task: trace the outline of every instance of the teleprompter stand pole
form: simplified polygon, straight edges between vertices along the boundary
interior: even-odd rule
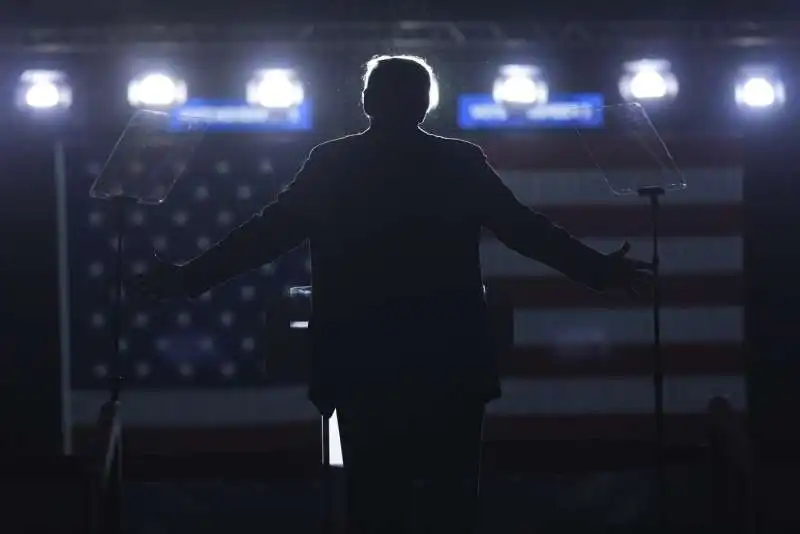
[[[98,430],[102,440],[102,462],[99,477],[99,520],[96,524],[96,530],[101,534],[119,534],[122,530],[122,485],[123,481],[122,464],[122,426],[119,413],[120,409],[123,372],[121,343],[123,323],[124,279],[124,253],[127,207],[136,203],[136,199],[120,196],[112,199],[112,209],[114,217],[115,243],[115,261],[111,312],[113,348],[109,362],[109,397],[102,407],[98,420]]]
[[[668,522],[667,499],[667,487],[665,463],[665,443],[663,389],[664,375],[664,366],[661,342],[661,313],[660,266],[658,230],[660,199],[665,193],[665,189],[660,187],[646,187],[638,190],[638,196],[649,199],[651,210],[652,267],[653,277],[652,303],[653,337],[652,351],[653,357],[653,381],[655,432],[655,463],[656,471],[658,527],[662,534],[667,531]]]

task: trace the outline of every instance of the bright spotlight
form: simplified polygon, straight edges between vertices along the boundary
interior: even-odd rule
[[[641,60],[624,64],[625,72],[619,82],[620,95],[626,100],[649,101],[672,99],[677,95],[679,86],[676,78],[671,71],[670,62],[663,60]]]
[[[492,92],[494,101],[502,104],[527,106],[547,102],[548,96],[548,86],[541,77],[539,69],[533,66],[517,65],[507,65],[500,68],[499,74],[494,83]]]
[[[17,90],[16,99],[17,106],[22,109],[43,110],[66,109],[72,105],[72,92],[64,73],[56,71],[28,70],[21,75]]]
[[[160,72],[155,72],[138,76],[131,81],[128,87],[128,101],[133,107],[167,108],[185,103],[187,98],[187,88],[185,82]]]
[[[268,69],[257,71],[247,85],[247,102],[251,105],[274,109],[286,109],[295,108],[304,102],[305,94],[304,88],[296,73],[290,69]]]
[[[740,81],[736,84],[735,91],[735,96],[736,102],[741,108],[759,109],[776,108],[782,106],[785,101],[785,89],[783,84],[779,78],[774,74],[764,70],[759,70],[748,69],[742,73]]]

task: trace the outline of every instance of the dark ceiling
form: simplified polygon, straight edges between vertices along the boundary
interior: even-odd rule
[[[555,0],[361,0],[65,0],[5,0],[0,3],[0,25],[7,26],[88,26],[128,23],[225,22],[274,22],[278,21],[315,22],[335,20],[486,20],[599,19],[738,19],[747,18],[759,20],[774,18],[785,20],[794,13],[800,14],[800,6],[788,0],[762,0],[758,3],[746,0],[608,0],[601,2],[590,0],[574,0],[570,2]]]

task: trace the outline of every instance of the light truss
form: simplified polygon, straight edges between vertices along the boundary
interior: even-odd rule
[[[326,23],[218,26],[194,24],[90,27],[80,28],[17,28],[0,30],[0,48],[42,52],[84,52],[136,46],[153,46],[158,47],[255,45],[315,47],[401,47],[405,49],[421,48],[484,47],[512,48],[542,46],[579,47],[618,46],[641,44],[668,43],[672,47],[694,45],[732,47],[783,46],[800,44],[800,22],[710,21],[689,22],[667,21],[576,21],[556,23],[542,22],[457,22],[403,21],[391,23]]]

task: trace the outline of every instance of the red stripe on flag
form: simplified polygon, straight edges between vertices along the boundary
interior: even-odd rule
[[[649,206],[645,205],[622,206],[606,205],[595,205],[591,206],[532,206],[535,210],[545,215],[577,237],[650,237],[652,230],[652,220]],[[659,213],[659,237],[705,236],[712,237],[741,235],[743,231],[743,208],[741,204],[718,204],[714,205],[675,205],[665,206]],[[493,236],[490,231],[484,229],[484,235],[488,237]]]
[[[486,441],[517,441],[521,440],[540,441],[572,441],[595,440],[632,441],[652,439],[655,435],[655,421],[652,414],[642,413],[640,414],[620,414],[553,416],[489,416],[485,424],[484,435]],[[704,443],[707,437],[707,423],[705,414],[665,414],[665,434],[666,442],[675,444]]]
[[[314,423],[213,428],[153,428],[127,427],[123,433],[127,455],[156,454],[245,453],[281,453],[285,451],[309,451],[318,463],[320,456],[320,423]],[[484,442],[524,441],[574,441],[595,440],[611,442],[623,442],[649,440],[654,434],[654,422],[651,414],[617,414],[582,416],[501,416],[487,415],[484,430]],[[675,444],[702,443],[707,435],[706,415],[699,414],[665,414],[666,442]],[[85,452],[93,431],[87,427],[77,427],[74,433],[75,451],[80,454]]]
[[[652,230],[652,215],[649,205],[636,205],[616,206],[609,204],[586,206],[546,206],[534,208],[578,237],[650,237]],[[663,237],[700,236],[730,236],[741,235],[743,231],[743,208],[741,204],[717,204],[713,205],[667,205],[660,210],[658,223],[659,235]]]
[[[492,303],[505,307],[509,306],[519,308],[567,308],[572,307],[595,308],[631,308],[632,304],[640,307],[649,306],[649,299],[633,302],[627,299],[617,299],[588,290],[583,286],[563,277],[534,278],[520,277],[511,278],[487,278],[487,289]],[[685,307],[718,306],[738,306],[743,304],[744,279],[741,274],[705,274],[664,277],[660,279],[663,306]]]
[[[665,160],[666,154],[653,139],[639,140],[632,137],[617,137],[605,133],[584,135],[583,139],[573,132],[560,135],[494,135],[485,139],[475,139],[483,148],[492,164],[505,170],[520,169],[590,169],[599,166],[607,168],[623,168],[658,169],[657,159]],[[743,161],[743,149],[741,140],[733,137],[684,136],[664,140],[678,168],[683,169],[691,167],[740,167]]]
[[[646,375],[653,372],[653,350],[651,345],[618,346],[603,348],[594,347],[578,348],[568,354],[551,346],[514,347],[500,358],[500,372],[504,377],[529,378],[561,378]],[[669,344],[662,347],[665,373],[672,375],[718,374],[723,375],[742,374],[745,369],[745,350],[739,343],[707,343],[703,344]]]
[[[651,468],[654,456],[653,440],[644,435],[632,440],[592,440],[578,441],[548,440],[490,441],[484,443],[481,470],[487,476],[535,477],[542,474],[561,473],[580,475],[624,469]],[[134,455],[126,455],[124,468],[127,480],[160,482],[164,480],[210,480],[219,479],[269,482],[291,480],[319,481],[321,475],[319,446],[270,452],[258,451],[243,453],[224,451],[219,452]],[[704,464],[708,459],[704,441],[692,440],[685,443],[672,442],[664,452],[664,461],[682,466]],[[25,477],[31,475],[30,466],[20,466],[19,475]],[[41,470],[43,476],[52,476],[52,471]],[[9,473],[14,473],[14,466],[6,466]],[[42,464],[46,468],[52,469],[52,465]],[[691,426],[696,426],[695,422],[686,422]]]

